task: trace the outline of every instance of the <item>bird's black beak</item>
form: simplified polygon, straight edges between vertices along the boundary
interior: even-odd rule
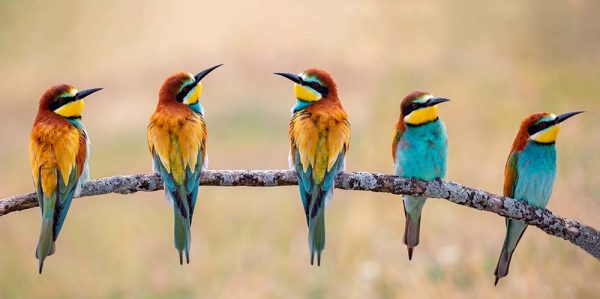
[[[430,107],[441,103],[450,101],[449,99],[445,98],[430,98],[426,103],[427,106]]]
[[[220,64],[215,66],[214,66],[204,70],[200,72],[194,76],[196,84],[200,82],[200,80],[210,73],[211,72],[217,68],[223,65],[224,64]]]
[[[555,120],[556,124],[558,124],[576,115],[585,112],[583,111],[577,111],[575,112],[570,112],[559,115]]]
[[[82,99],[93,93],[94,93],[103,89],[104,88],[91,88],[93,89],[88,89],[79,91],[75,96],[76,99]]]
[[[298,84],[303,84],[302,78],[299,76],[294,74],[286,73],[274,73],[274,74],[282,76]]]

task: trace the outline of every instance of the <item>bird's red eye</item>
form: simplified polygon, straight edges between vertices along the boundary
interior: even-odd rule
[[[418,104],[416,103],[412,103],[412,107],[413,109],[417,109],[418,108]]]
[[[538,126],[541,126],[539,127],[543,129],[546,128],[547,124],[546,126],[546,123],[542,123]]]

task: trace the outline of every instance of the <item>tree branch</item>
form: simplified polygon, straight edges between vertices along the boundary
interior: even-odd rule
[[[357,172],[342,173],[337,177],[335,187],[339,189],[355,190],[424,196],[432,198],[442,198],[461,205],[490,212],[521,221],[539,228],[548,234],[565,239],[578,246],[600,261],[600,232],[592,227],[586,226],[576,221],[558,216],[546,209],[539,209],[525,203],[452,182],[436,181],[428,182],[377,173]],[[236,186],[267,187],[297,185],[297,177],[294,171],[288,170],[207,170],[202,173],[200,184],[206,186]],[[163,189],[163,185],[157,175],[140,174],[128,176],[116,176],[90,181],[83,186],[81,197],[112,193],[127,194],[143,191],[150,192]],[[16,211],[32,208],[38,206],[35,193],[29,193],[0,200],[0,216]]]

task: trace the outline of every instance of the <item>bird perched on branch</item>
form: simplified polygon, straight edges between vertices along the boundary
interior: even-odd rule
[[[55,252],[55,243],[63,225],[73,197],[79,193],[81,185],[89,178],[88,160],[89,156],[89,140],[81,118],[81,114],[84,107],[83,99],[89,95],[102,89],[98,88],[79,91],[71,86],[63,84],[51,87],[41,97],[38,110],[30,136],[29,154],[34,184],[37,193],[37,197],[42,213],[42,222],[40,235],[35,255],[39,262],[39,271],[41,275],[45,258]]]
[[[276,73],[294,82],[293,89],[296,99],[296,103],[292,110],[292,116],[289,127],[289,136],[291,140],[290,165],[297,173],[299,188],[309,230],[308,239],[312,266],[317,255],[317,265],[320,265],[322,252],[325,247],[325,204],[333,195],[334,181],[338,173],[345,168],[345,155],[350,143],[350,124],[338,96],[336,84],[330,74],[323,70],[315,68],[311,68],[298,75],[286,73]]]
[[[406,96],[401,103],[401,113],[393,134],[392,151],[395,169],[395,174],[402,177],[413,178],[428,181],[444,178],[446,173],[447,149],[447,135],[445,126],[438,116],[438,104],[449,101],[448,99],[436,97],[427,92],[415,91]],[[414,248],[419,244],[420,225],[423,208],[427,198],[420,196],[412,196],[406,195],[403,202],[406,220],[403,242],[407,245],[409,261],[412,257]]]
[[[525,201],[531,205],[540,208],[545,208],[551,195],[556,173],[556,155],[555,142],[562,122],[584,111],[576,111],[562,114],[558,116],[550,113],[536,113],[528,116],[521,123],[520,128],[513,143],[510,153],[505,166],[505,174],[503,195],[521,201]],[[524,222],[506,218],[506,225],[507,230],[501,252],[495,272],[495,286],[499,279],[507,275],[512,256],[516,247],[527,227]]]
[[[158,103],[155,111],[150,118],[147,135],[149,147],[153,160],[153,169],[162,179],[167,199],[173,203],[174,215],[174,243],[179,255],[179,262],[183,265],[183,255],[185,252],[186,261],[189,265],[189,254],[191,243],[191,234],[190,230],[199,186],[200,173],[207,165],[206,143],[207,137],[207,131],[204,119],[204,110],[199,101],[202,90],[201,80],[221,64],[207,69],[195,75],[185,72],[174,73],[166,79],[160,89]]]

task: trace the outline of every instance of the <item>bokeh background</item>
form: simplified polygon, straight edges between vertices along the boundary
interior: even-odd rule
[[[205,78],[202,102],[208,114],[210,169],[287,169],[289,110],[294,101],[290,81],[271,75],[274,71],[299,72],[314,65],[331,71],[338,83],[341,98],[353,124],[352,144],[347,157],[348,170],[392,173],[390,150],[391,132],[399,113],[399,102],[410,90],[421,89],[453,99],[441,108],[441,116],[446,123],[450,139],[448,179],[501,194],[504,162],[521,118],[536,111],[564,112],[582,109],[588,112],[565,123],[558,142],[559,172],[549,209],[600,228],[600,154],[600,2],[583,0],[487,1],[339,1],[221,1],[0,1],[0,198],[32,191],[27,152],[28,137],[40,95],[50,85],[66,82],[80,88],[105,87],[87,101],[84,120],[92,140],[91,167],[93,178],[152,171],[145,137],[148,118],[156,105],[158,88],[169,73],[182,70],[196,72],[221,62],[226,65]],[[0,298],[427,298],[443,296],[447,298],[596,298],[600,292],[600,263],[566,241],[548,236],[536,228],[529,228],[514,257],[510,275],[493,288],[493,274],[504,233],[504,220],[493,214],[469,209],[441,200],[429,200],[424,215],[421,244],[410,263],[402,240],[404,217],[399,196],[338,190],[327,214],[328,245],[321,268],[310,267],[304,217],[296,187],[260,188],[202,187],[193,228],[192,264],[180,267],[172,243],[172,213],[161,192],[101,196],[74,201],[54,255],[47,260],[43,276],[38,275],[34,251],[39,231],[39,210],[31,209],[0,218]]]

